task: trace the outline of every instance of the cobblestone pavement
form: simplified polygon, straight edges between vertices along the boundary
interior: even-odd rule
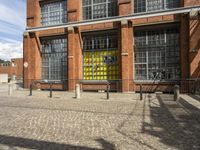
[[[126,94],[112,93],[109,101],[105,99],[105,93],[83,93],[80,100],[73,99],[74,93],[59,92],[53,93],[53,99],[48,98],[49,92],[34,91],[32,97],[28,97],[29,91],[19,91],[10,97],[5,93],[0,93],[0,150],[17,150],[26,149],[49,150],[116,150],[165,150],[169,149],[178,150],[200,150],[200,123],[192,117],[190,112],[180,105],[172,100],[172,96],[168,95],[158,94],[145,95],[144,100],[140,102],[138,94]]]
[[[0,83],[0,93],[5,92],[9,91],[8,90],[8,84],[6,84]]]

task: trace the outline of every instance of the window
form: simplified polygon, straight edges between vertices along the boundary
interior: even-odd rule
[[[137,13],[144,12],[155,11],[168,9],[175,8],[180,6],[180,0],[134,0],[134,12]]]
[[[84,80],[115,80],[119,78],[118,73],[119,75],[118,64],[118,38],[117,34],[114,31],[112,32],[105,33],[105,32],[88,33],[83,35],[83,55],[84,59],[83,66],[83,70]]]
[[[146,0],[134,0],[134,5],[135,11],[133,12],[137,13],[142,12],[146,12]]]
[[[83,19],[86,20],[93,19],[104,18],[108,17],[115,16],[117,12],[117,0],[83,0]]]
[[[67,57],[67,43],[66,38],[62,37],[53,37],[55,38],[50,38],[46,39],[46,38],[41,40],[42,46],[42,79],[45,80],[65,80],[67,77],[67,61],[66,63]]]
[[[49,3],[42,3],[41,6],[41,24],[45,26],[48,25],[52,25],[66,23],[67,17],[67,13],[66,9],[67,7],[66,0],[62,0],[62,1],[53,2]]]
[[[147,0],[147,11],[153,11],[160,10],[164,9],[164,0]]]
[[[138,80],[171,80],[180,79],[179,50],[179,32],[178,28],[164,28],[166,29],[150,30],[136,30],[135,35],[135,79]]]

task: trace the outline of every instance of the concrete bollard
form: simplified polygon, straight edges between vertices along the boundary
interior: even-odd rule
[[[180,97],[180,89],[179,85],[175,85],[174,88],[174,101],[178,101]]]
[[[75,94],[75,98],[78,99],[80,99],[80,85],[78,84],[76,84]]]
[[[13,85],[9,83],[8,86],[8,95],[12,95],[13,93]]]

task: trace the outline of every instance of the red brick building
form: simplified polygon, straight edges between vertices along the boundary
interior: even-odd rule
[[[15,78],[17,80],[19,80],[23,78],[23,58],[12,58],[10,62],[2,63],[0,63],[0,74],[8,74],[8,76],[10,79]]]
[[[108,81],[111,85],[111,89],[124,92],[133,91],[138,91],[140,83],[144,85],[146,90],[151,89],[165,91],[169,91],[176,82],[182,79],[200,78],[200,18],[199,14],[200,6],[200,1],[196,0],[27,0],[27,30],[24,34],[24,62],[27,66],[24,69],[24,85],[27,89],[33,80],[40,80],[42,85],[44,85],[43,80],[57,80],[57,88],[65,89],[70,91],[75,90],[75,83],[81,83],[83,90],[104,88],[104,84],[98,81]]]

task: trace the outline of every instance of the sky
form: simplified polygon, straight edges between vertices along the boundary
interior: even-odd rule
[[[25,31],[26,21],[26,0],[0,0],[0,59],[6,60],[10,60],[12,58],[19,58],[23,57],[23,32]]]

